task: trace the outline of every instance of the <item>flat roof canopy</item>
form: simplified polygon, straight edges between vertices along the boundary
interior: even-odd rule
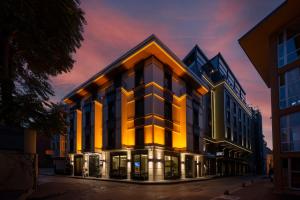
[[[247,33],[239,39],[239,43],[254,66],[268,87],[270,87],[270,80],[269,69],[271,66],[271,60],[270,36],[271,36],[284,28],[284,26],[291,22],[294,18],[295,19],[300,16],[300,0],[287,0],[265,18]]]
[[[82,84],[76,88],[63,99],[65,103],[71,103],[73,98],[79,98],[88,94],[91,87],[95,87],[99,86],[112,79],[118,73],[122,71],[127,70],[133,67],[138,62],[151,56],[154,56],[164,63],[168,65],[172,70],[175,74],[189,82],[199,93],[203,95],[208,92],[208,88],[206,87],[204,82],[200,80],[197,76],[190,72],[183,62],[162,43],[158,38],[153,35],[151,36],[121,57],[98,73]]]

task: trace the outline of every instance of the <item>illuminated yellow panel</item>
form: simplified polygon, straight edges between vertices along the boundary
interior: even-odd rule
[[[134,107],[134,101],[131,101],[129,104],[127,100],[129,98],[127,97],[131,95],[134,93],[128,92],[123,88],[122,87],[121,102],[121,125],[121,137],[122,145],[125,146],[130,146],[135,145],[135,131],[136,130],[127,128],[132,125],[133,121],[129,121],[128,118],[129,115],[132,115],[132,110]]]
[[[153,142],[153,125],[147,125],[149,126],[145,126],[144,129],[144,140],[145,144],[152,144]]]
[[[186,142],[187,137],[186,132],[186,95],[182,96],[179,101],[180,107],[179,113],[180,113],[179,121],[180,125],[180,131],[181,132],[177,133],[173,131],[173,140],[173,144],[172,144],[174,148],[186,149],[184,148],[186,148],[187,140]]]
[[[135,144],[135,129],[128,129],[127,132],[126,137],[127,135],[124,145],[130,146],[134,146]]]
[[[199,93],[203,95],[207,93],[208,91],[208,89],[203,86],[200,86],[197,90]]]
[[[72,104],[73,102],[73,101],[67,98],[63,100],[64,102],[64,103],[68,104]]]
[[[76,93],[81,96],[82,96],[82,97],[87,95],[89,93],[86,89],[82,88],[80,89],[76,92]]]
[[[77,153],[81,153],[82,147],[82,113],[81,111],[77,109],[76,112],[76,151]]]
[[[94,135],[94,151],[96,152],[100,152],[102,148],[102,109],[103,107],[101,103],[96,101],[94,101]]]
[[[159,144],[164,145],[165,143],[165,139],[164,134],[165,136],[164,132],[164,128],[159,126],[154,125],[154,142],[155,144]]]

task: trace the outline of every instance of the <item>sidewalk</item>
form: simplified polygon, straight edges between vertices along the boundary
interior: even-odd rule
[[[258,179],[258,180],[252,183],[253,184],[248,184],[244,187],[237,188],[233,191],[229,191],[229,195],[223,195],[215,198],[212,200],[223,200],[227,199],[236,200],[299,200],[299,195],[298,197],[287,195],[281,195],[277,194],[274,190],[274,186],[272,182],[271,183],[269,179]]]

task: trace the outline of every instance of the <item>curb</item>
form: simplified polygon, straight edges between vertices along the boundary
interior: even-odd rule
[[[123,183],[131,184],[144,185],[167,185],[184,183],[193,182],[207,181],[219,178],[220,177],[215,176],[199,178],[191,179],[184,179],[165,181],[155,181],[157,182],[151,181],[142,181],[128,180],[110,179],[98,178],[90,177],[72,176],[68,176],[52,174],[39,174],[40,176],[44,176],[63,177],[77,179],[87,180],[102,181],[110,182]]]
[[[128,184],[145,185],[168,185],[184,183],[206,181],[214,179],[217,177],[208,177],[196,179],[179,180],[163,181],[152,182],[148,181],[141,181],[127,180],[109,179],[95,178],[91,177],[87,177],[71,176],[65,176],[69,178],[88,180],[103,181],[110,182],[123,183]]]

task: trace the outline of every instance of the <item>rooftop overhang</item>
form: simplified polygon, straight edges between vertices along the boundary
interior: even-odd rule
[[[268,87],[270,87],[270,77],[269,70],[272,64],[271,59],[271,54],[270,37],[283,29],[286,24],[290,23],[294,19],[300,16],[300,1],[296,0],[287,0],[265,18],[247,33],[239,39],[239,43],[254,66]]]
[[[138,62],[151,56],[154,56],[162,62],[168,65],[176,75],[184,79],[201,94],[203,95],[208,92],[208,87],[195,75],[190,72],[182,61],[164,45],[154,36],[150,36],[150,37],[140,44],[128,52],[123,56],[110,65],[82,84],[66,96],[64,97],[63,101],[68,104],[74,102],[74,99],[83,97],[87,95],[92,88],[98,87],[110,80],[112,80],[116,74],[134,67]]]

